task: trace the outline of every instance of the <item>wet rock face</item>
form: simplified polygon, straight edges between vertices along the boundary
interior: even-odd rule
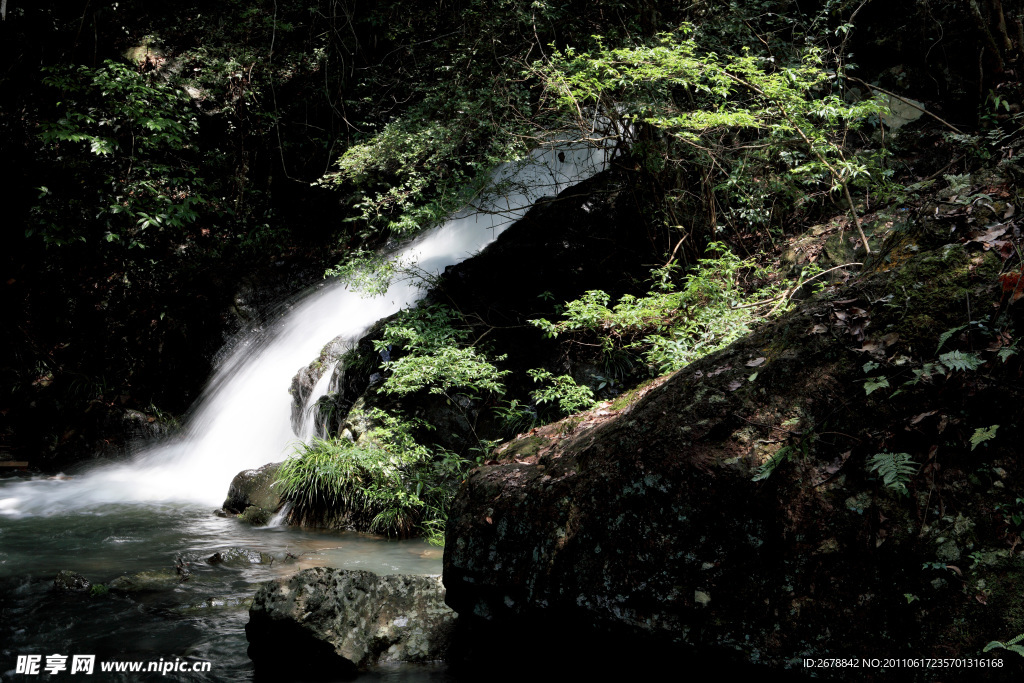
[[[393,662],[430,662],[444,659],[450,647],[456,616],[444,603],[445,591],[439,576],[397,575],[380,576],[366,571],[332,569],[319,567],[302,571],[289,578],[263,584],[254,598],[245,632],[250,643],[249,654],[261,673],[273,673],[278,667],[302,661],[303,675],[337,678],[371,666]]]
[[[758,605],[745,603],[752,583],[769,594],[776,592],[771,575],[764,572],[764,551],[775,552],[776,532],[754,495],[741,496],[735,484],[747,484],[742,473],[716,472],[717,477],[701,471],[687,456],[644,446],[638,425],[610,437],[621,443],[622,451],[544,454],[532,462],[512,462],[479,469],[472,474],[450,517],[445,554],[445,580],[451,587],[447,601],[458,612],[500,629],[506,623],[553,626],[554,631],[597,635],[591,643],[583,634],[580,645],[590,650],[594,643],[614,642],[616,634],[625,639],[648,638],[665,648],[688,643],[691,631],[701,631],[710,604],[726,602],[732,618],[752,620]],[[739,632],[725,636],[742,640]]]
[[[69,570],[61,570],[54,579],[53,585],[55,590],[78,592],[90,590],[91,582],[82,575]]]
[[[317,358],[299,370],[292,380],[289,392],[293,397],[291,409],[291,423],[293,431],[298,434],[306,418],[304,414],[306,406],[315,387],[325,373],[333,370],[334,366],[347,349],[346,338],[342,336],[338,336],[326,344]]]
[[[280,463],[271,463],[260,468],[244,471],[235,476],[230,485],[227,497],[223,505],[223,509],[233,514],[245,514],[247,521],[265,524],[281,507],[284,502],[273,486]]]

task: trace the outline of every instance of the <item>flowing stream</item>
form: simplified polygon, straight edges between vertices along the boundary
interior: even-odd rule
[[[286,305],[278,319],[264,329],[239,340],[222,362],[178,434],[143,446],[129,462],[102,466],[70,477],[0,480],[0,680],[30,680],[14,670],[18,655],[78,655],[96,655],[96,661],[209,660],[210,674],[169,674],[178,680],[249,681],[253,676],[244,633],[248,603],[258,582],[287,575],[309,565],[367,569],[379,573],[440,573],[441,551],[417,540],[396,541],[347,532],[319,532],[276,526],[255,529],[235,519],[214,516],[237,472],[284,459],[296,439],[291,423],[290,382],[295,373],[339,335],[355,342],[373,322],[413,304],[424,293],[409,281],[398,281],[380,298],[363,298],[336,281],[322,284]],[[562,145],[533,153],[526,163],[501,167],[494,173],[500,191],[400,249],[394,256],[435,275],[485,247],[541,197],[550,196],[594,174],[606,164],[606,150]],[[53,577],[61,570],[72,570],[105,587],[128,574],[147,590],[71,593],[52,590]],[[389,680],[440,680],[444,671],[408,667],[368,675]],[[139,674],[101,674],[100,680],[150,680]],[[175,565],[188,565],[190,578],[182,583]],[[327,390],[327,380],[319,382],[309,404]],[[227,561],[209,563],[216,552]],[[78,679],[64,672],[54,678]]]

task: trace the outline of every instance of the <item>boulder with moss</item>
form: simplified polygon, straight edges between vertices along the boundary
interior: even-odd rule
[[[235,476],[230,485],[227,497],[222,507],[227,512],[240,515],[248,522],[258,525],[266,524],[282,506],[284,501],[275,488],[276,476],[281,463],[271,463],[257,469],[246,470]]]

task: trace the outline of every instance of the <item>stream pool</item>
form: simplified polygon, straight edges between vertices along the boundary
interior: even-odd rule
[[[45,680],[147,681],[253,681],[254,674],[244,630],[248,617],[248,605],[260,582],[289,575],[305,567],[322,566],[369,570],[378,573],[440,574],[442,550],[419,540],[393,540],[349,532],[322,532],[279,527],[254,528],[232,517],[217,517],[208,506],[169,503],[152,505],[104,505],[62,514],[32,516],[0,515],[0,680],[22,683]],[[16,672],[18,655],[42,655],[42,667],[52,654],[68,655],[68,670],[73,655],[96,655],[94,676],[68,673],[31,675]],[[210,663],[209,673],[107,673],[99,671],[102,662],[175,660]],[[71,592],[54,589],[54,578],[61,569],[80,573],[94,585],[108,586],[121,576],[133,577],[137,588],[152,584],[151,589]],[[431,681],[450,680],[443,668],[404,667],[366,674],[358,680]],[[0,481],[0,501],[9,491],[44,482]],[[184,564],[190,576],[182,582],[175,565]],[[301,663],[296,663],[296,680],[301,680]],[[218,552],[224,561],[208,562]],[[64,482],[48,481],[46,486],[60,486]]]

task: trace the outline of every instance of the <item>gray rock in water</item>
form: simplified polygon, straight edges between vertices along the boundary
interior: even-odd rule
[[[250,644],[249,655],[261,671],[268,671],[285,662],[303,661],[303,673],[335,677],[379,664],[394,662],[424,662],[444,660],[451,644],[457,615],[444,603],[445,591],[440,576],[398,575],[379,576],[367,571],[334,569],[318,567],[302,571],[289,578],[262,584],[253,600],[246,632]]]
[[[223,505],[225,511],[236,514],[246,513],[249,521],[261,521],[265,524],[282,505],[284,501],[273,486],[280,463],[271,463],[260,468],[244,471],[235,476],[230,485],[227,498]]]
[[[217,552],[205,559],[207,563],[213,565],[221,564],[234,567],[244,567],[253,564],[273,564],[274,560],[273,556],[269,554],[245,548],[229,548],[225,550]]]
[[[91,586],[91,582],[86,579],[83,575],[67,570],[61,570],[55,578],[53,584],[54,588],[58,590],[79,592],[89,590]]]

